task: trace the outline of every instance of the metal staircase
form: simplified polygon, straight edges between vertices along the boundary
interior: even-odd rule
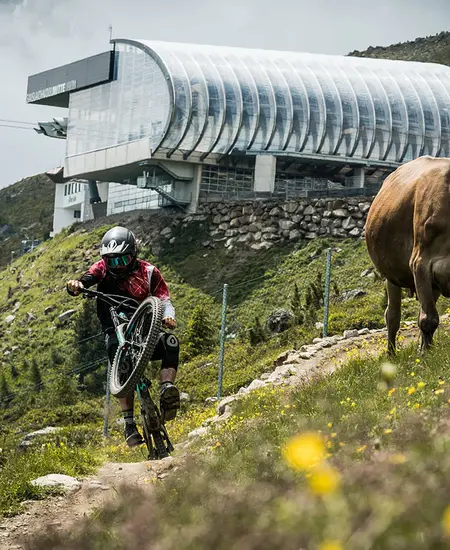
[[[174,195],[166,189],[170,188],[172,192],[175,180],[183,180],[190,181],[190,178],[181,178],[176,176],[166,169],[158,165],[151,165],[149,171],[144,169],[143,174],[137,178],[137,186],[143,188],[150,189],[158,193],[158,207],[165,207],[174,206],[184,211],[191,202],[191,196],[182,198],[174,196]],[[148,164],[145,162],[139,164],[144,167]]]

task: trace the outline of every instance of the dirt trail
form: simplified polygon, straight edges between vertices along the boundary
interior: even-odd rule
[[[177,451],[173,457],[159,461],[150,461],[135,463],[107,463],[93,476],[82,481],[81,488],[64,496],[50,498],[44,501],[29,501],[24,504],[24,512],[17,516],[0,521],[0,550],[20,550],[24,547],[20,540],[47,529],[66,529],[91,513],[101,505],[117,496],[117,489],[124,484],[152,489],[151,478],[165,479],[171,469],[177,469],[183,456]],[[312,374],[333,372],[349,359],[349,351],[356,356],[377,356],[386,345],[386,330],[380,330],[366,335],[340,341],[334,345],[321,350],[312,358],[303,360],[297,366],[297,374],[286,380],[287,385],[296,385],[310,378]],[[400,330],[402,345],[407,344],[416,339],[418,332],[416,328],[407,327]]]

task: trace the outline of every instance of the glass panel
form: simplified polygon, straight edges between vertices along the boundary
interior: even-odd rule
[[[403,158],[408,138],[408,117],[405,103],[397,83],[391,74],[383,69],[376,72],[385,89],[389,100],[392,116],[392,139],[391,146],[387,153],[386,160],[391,160],[399,162]]]
[[[236,55],[230,49],[226,49],[223,56],[231,66],[238,80],[241,92],[242,100],[242,117],[241,126],[234,148],[241,150],[246,150],[249,146],[254,136],[257,129],[259,116],[259,103],[258,94],[254,78],[245,63]]]
[[[291,133],[293,113],[293,108],[291,94],[286,80],[282,72],[278,67],[274,60],[266,59],[266,72],[271,82],[274,93],[276,105],[276,128],[271,142],[268,148],[269,151],[279,151],[283,150]]]
[[[70,94],[68,138],[67,136],[67,157],[146,138],[151,138],[153,149],[160,143],[169,119],[170,105],[170,95],[165,77],[156,62],[140,49],[131,46],[119,45],[117,53],[117,80],[95,87]]]
[[[188,126],[181,142],[177,147],[180,151],[189,152],[195,150],[198,143],[202,136],[206,126],[209,104],[209,99],[208,90],[204,74],[196,60],[188,53],[182,50],[178,49],[172,53],[177,58],[184,69],[188,79],[191,98],[191,111],[190,116],[187,121]]]
[[[209,152],[217,141],[222,130],[225,117],[225,92],[222,80],[218,71],[207,55],[199,51],[191,52],[201,68],[205,78],[208,91],[209,102],[208,109],[208,117],[205,130],[202,138],[196,148],[200,152],[205,153]]]
[[[338,91],[335,84],[329,74],[326,67],[322,62],[322,56],[317,56],[316,60],[312,59],[309,65],[311,69],[317,77],[320,83],[322,90],[326,108],[326,129],[324,141],[318,152],[333,155],[339,143],[342,131],[343,121],[343,112]]]
[[[371,95],[375,111],[375,119],[376,123],[375,130],[375,138],[372,151],[369,151],[369,157],[375,159],[383,159],[391,142],[392,136],[392,116],[389,101],[385,90],[379,79],[374,71],[368,69],[366,64],[360,61],[358,64],[355,64],[355,70],[360,74],[367,86]]]
[[[316,153],[322,140],[326,126],[326,113],[325,100],[320,86],[316,76],[302,61],[300,56],[292,55],[287,56],[287,58],[295,68],[305,87],[308,96],[309,112],[309,123],[307,139],[303,149],[304,153]]]
[[[376,123],[375,114],[375,107],[368,87],[364,80],[351,64],[343,67],[344,63],[343,60],[341,66],[353,89],[355,94],[356,102],[359,114],[359,131],[357,137],[356,147],[353,153],[351,151],[346,153],[361,158],[366,158],[375,139],[375,127]],[[345,147],[348,152],[350,143],[344,143],[340,148]],[[346,136],[343,141],[346,141]]]
[[[407,76],[415,87],[419,97],[424,118],[425,131],[424,136],[424,146],[422,154],[436,156],[440,147],[440,136],[441,128],[438,104],[427,79],[410,70]]]
[[[450,83],[445,81],[442,74],[429,73],[426,76],[427,83],[433,91],[439,110],[440,120],[440,148],[437,153],[437,156],[446,157],[450,157]]]
[[[421,104],[416,90],[408,76],[396,71],[393,76],[401,91],[406,106],[408,119],[408,126],[407,145],[404,155],[398,160],[409,161],[419,156],[423,146],[425,130],[425,122]]]
[[[213,149],[214,152],[222,153],[226,153],[235,141],[239,129],[242,113],[241,93],[238,80],[233,70],[223,56],[216,54],[214,50],[209,55],[212,65],[215,66],[221,77],[225,91],[225,118],[224,123],[220,137]]]
[[[303,82],[295,69],[286,58],[277,58],[274,61],[283,74],[289,87],[293,110],[292,132],[288,143],[285,148],[286,151],[297,152],[301,149],[304,143],[308,129],[309,117],[309,109],[308,96]]]
[[[342,115],[342,120],[341,137],[336,154],[346,156],[350,156],[353,152],[359,131],[360,122],[357,98],[354,90],[347,75],[337,63],[330,63],[327,61],[326,67],[338,91],[340,99]]]
[[[276,106],[273,88],[265,70],[256,57],[253,57],[251,50],[244,50],[243,59],[253,76],[256,86],[258,94],[260,109],[260,113],[257,130],[254,141],[250,148],[253,151],[264,151],[268,145],[273,133],[276,121]]]

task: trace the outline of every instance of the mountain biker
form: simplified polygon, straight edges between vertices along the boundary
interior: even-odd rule
[[[74,296],[78,295],[81,289],[96,285],[99,292],[133,298],[139,302],[143,301],[149,296],[155,296],[163,302],[163,326],[168,329],[176,328],[175,311],[170,299],[169,290],[159,270],[148,262],[137,258],[137,243],[134,234],[125,227],[117,226],[106,232],[102,239],[100,254],[102,259],[93,264],[78,280],[70,280],[67,284],[67,291]],[[152,360],[162,360],[160,375],[160,404],[165,413],[165,420],[174,420],[180,405],[180,394],[174,383],[179,361],[179,341],[173,334],[161,332]],[[134,421],[134,392],[130,392],[126,397],[118,398],[125,423],[125,438],[128,446],[133,447],[144,443]],[[104,333],[109,361],[112,363],[119,345],[108,306],[103,300],[97,300],[97,315]]]

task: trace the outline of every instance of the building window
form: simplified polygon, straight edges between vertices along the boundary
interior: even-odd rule
[[[227,196],[235,198],[245,198],[254,196],[253,186],[254,170],[250,168],[244,168],[209,165],[205,165],[202,170],[202,174],[200,190],[202,195],[211,194],[221,196]]]
[[[74,218],[79,219],[81,218],[81,210],[74,210]]]
[[[67,184],[65,184],[64,189],[64,196],[67,196],[68,188]]]

